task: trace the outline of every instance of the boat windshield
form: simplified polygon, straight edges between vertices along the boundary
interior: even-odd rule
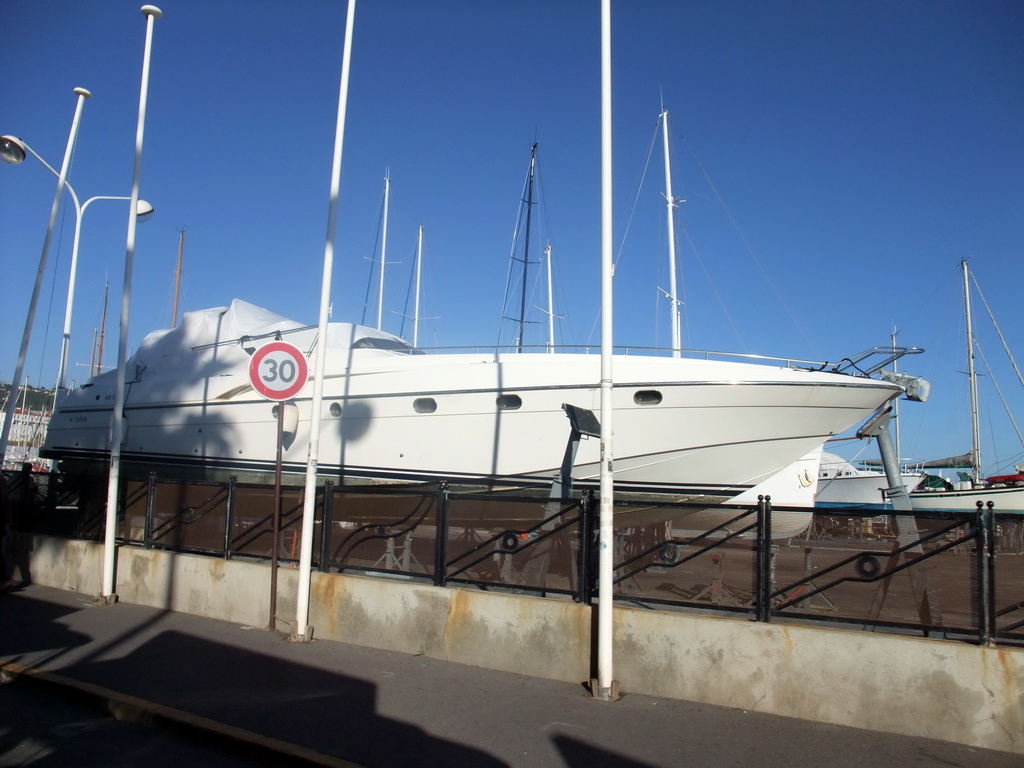
[[[353,349],[373,349],[386,350],[410,354],[424,354],[421,350],[415,349],[400,339],[392,338],[371,337],[367,336],[357,340],[351,345]]]

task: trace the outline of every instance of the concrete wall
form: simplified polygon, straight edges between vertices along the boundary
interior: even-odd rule
[[[315,627],[315,637],[455,661],[494,669],[574,682],[590,679],[590,611],[570,601],[444,588],[387,579],[313,573],[310,623]]]
[[[1024,651],[842,630],[832,630],[615,607],[615,675],[622,691],[655,695],[818,721],[936,739],[1024,754]],[[313,573],[310,620],[316,638],[346,642],[571,682],[590,679],[592,610],[568,601],[459,589],[443,589],[392,579]],[[128,547],[118,550],[117,590],[120,600],[256,626],[268,625],[270,572],[266,565]],[[32,558],[33,579],[40,584],[91,594],[98,594],[102,547],[94,543],[37,537]],[[278,627],[286,632],[295,613],[296,570],[282,567],[278,577]]]
[[[844,630],[832,630],[617,608],[615,620],[615,675],[623,689],[816,721],[943,740],[1024,754],[1024,651],[981,647],[968,644]]]

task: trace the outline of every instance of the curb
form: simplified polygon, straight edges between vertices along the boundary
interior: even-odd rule
[[[114,691],[94,684],[82,682],[60,675],[0,659],[0,684],[15,683],[33,685],[58,693],[81,703],[101,710],[118,720],[162,729],[276,765],[285,763],[290,766],[315,766],[325,768],[366,768],[360,764],[322,754],[313,750],[187,712]]]

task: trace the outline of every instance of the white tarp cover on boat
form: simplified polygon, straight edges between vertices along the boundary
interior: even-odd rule
[[[263,337],[251,346],[257,346],[270,340],[276,332],[283,332],[284,338],[310,354],[317,330],[236,298],[229,307],[218,307],[184,313],[181,324],[175,328],[154,331],[146,335],[138,349],[127,361],[128,378],[149,366],[165,368],[177,359],[187,358],[194,359],[196,349],[222,343],[240,342],[247,338]],[[354,346],[382,346],[389,348],[410,349],[405,342],[391,334],[364,326],[348,323],[331,323],[328,328],[328,348],[332,350],[344,350]],[[287,333],[301,328],[308,328],[305,332]]]

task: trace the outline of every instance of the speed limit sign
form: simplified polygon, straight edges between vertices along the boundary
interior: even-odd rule
[[[249,368],[250,382],[256,392],[268,400],[283,401],[292,398],[302,390],[308,378],[308,363],[301,350],[291,344],[280,341],[273,341],[257,349],[250,359]]]

